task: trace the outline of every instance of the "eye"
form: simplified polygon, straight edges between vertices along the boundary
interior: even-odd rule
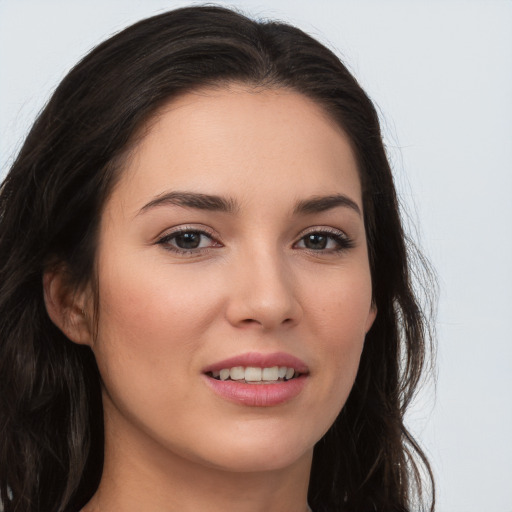
[[[316,252],[339,252],[353,247],[353,243],[344,232],[336,230],[322,230],[320,231],[312,231],[303,236],[295,245],[294,247]]]
[[[201,251],[202,250],[214,247],[219,247],[222,245],[214,239],[212,235],[204,231],[195,229],[181,229],[165,235],[158,240],[157,244],[164,246],[165,249],[182,254],[187,254]]]

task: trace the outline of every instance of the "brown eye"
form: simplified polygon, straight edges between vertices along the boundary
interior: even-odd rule
[[[184,229],[166,235],[159,239],[157,243],[170,251],[183,254],[190,253],[198,253],[203,250],[216,247],[221,247],[222,245],[218,242],[208,233],[200,230]]]
[[[314,233],[308,235],[304,237],[304,246],[309,249],[314,250],[321,250],[327,248],[328,237],[322,234]]]
[[[201,243],[201,239],[204,235],[198,232],[184,232],[178,234],[174,236],[174,240],[175,244],[178,248],[185,249],[195,249],[199,247]]]
[[[354,245],[351,239],[348,238],[346,234],[341,231],[335,230],[337,231],[313,231],[305,235],[295,244],[294,248],[304,249],[315,252],[328,253],[335,253],[343,251],[350,248]]]

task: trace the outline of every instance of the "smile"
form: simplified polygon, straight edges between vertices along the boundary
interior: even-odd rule
[[[207,375],[217,380],[225,381],[229,380],[234,381],[251,384],[267,384],[279,382],[285,382],[298,377],[302,374],[297,371],[293,367],[281,366],[265,367],[263,368],[251,366],[246,367],[240,366],[236,366],[229,368],[225,368],[206,373]]]
[[[282,352],[266,354],[254,352],[250,352],[219,361],[203,369],[203,376],[208,387],[218,396],[227,401],[246,407],[269,407],[281,405],[291,401],[300,394],[307,385],[310,376],[308,366],[301,360],[293,355]]]

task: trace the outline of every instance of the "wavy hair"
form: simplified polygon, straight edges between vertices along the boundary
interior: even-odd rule
[[[59,512],[80,510],[98,488],[103,466],[103,419],[100,375],[90,348],[73,343],[50,321],[43,299],[42,275],[51,265],[65,265],[70,285],[76,289],[93,280],[99,221],[106,200],[123,168],[123,157],[130,150],[139,130],[162,105],[178,95],[203,87],[237,83],[266,88],[289,88],[315,100],[346,133],[355,153],[361,180],[374,301],[379,313],[367,337],[354,387],[340,415],[325,436],[315,445],[308,500],[315,511],[408,511],[434,507],[432,473],[426,457],[404,425],[404,415],[428,361],[431,335],[429,319],[413,290],[412,271],[423,272],[427,291],[432,280],[422,258],[410,259],[415,252],[404,234],[392,175],[381,136],[378,117],[372,102],[336,55],[301,30],[280,22],[252,20],[224,7],[204,6],[178,9],[138,22],[96,47],[68,73],[38,117],[0,189],[0,499],[6,512]],[[429,492],[421,492],[426,479]]]

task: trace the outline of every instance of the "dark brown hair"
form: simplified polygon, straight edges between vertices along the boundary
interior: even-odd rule
[[[0,499],[6,512],[58,512],[79,510],[93,495],[101,477],[103,458],[103,425],[100,378],[91,349],[71,342],[49,319],[43,299],[42,276],[49,264],[64,264],[75,288],[92,281],[98,228],[102,208],[122,168],[122,157],[133,143],[134,136],[164,102],[195,88],[237,82],[253,86],[290,88],[318,102],[350,138],[360,170],[374,300],[378,310],[376,321],[368,334],[355,384],[346,404],[333,426],[315,447],[308,500],[315,511],[407,511],[420,509],[421,481],[428,480],[430,503],[433,511],[433,479],[427,459],[404,425],[404,416],[421,376],[429,346],[429,324],[412,289],[410,253],[402,227],[394,186],[374,106],[348,70],[332,52],[295,27],[271,21],[257,22],[225,8],[205,6],[179,9],[146,19],[128,28],[96,47],[65,77],[37,119],[0,190]],[[428,268],[421,258],[416,258],[418,274],[424,269],[423,283],[430,284]]]

